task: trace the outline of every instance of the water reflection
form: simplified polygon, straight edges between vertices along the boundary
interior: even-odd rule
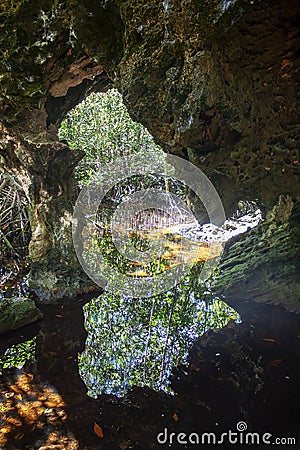
[[[78,365],[77,356],[84,348],[86,333],[84,326],[82,307],[80,304],[65,304],[40,306],[44,316],[40,324],[40,328],[36,337],[35,359],[32,363],[28,360],[22,370],[8,370],[8,366],[16,367],[20,357],[13,346],[2,355],[2,364],[7,367],[3,372],[0,388],[0,406],[2,410],[2,426],[0,430],[0,442],[3,448],[12,449],[26,448],[30,444],[30,448],[50,448],[55,445],[61,445],[56,448],[78,449],[78,442],[68,428],[74,428],[74,423],[79,422],[78,414],[83,416],[76,428],[83,433],[95,418],[92,418],[94,412],[87,413],[84,408],[89,409],[89,402],[86,398],[86,388],[78,373]],[[31,343],[18,344],[19,350],[21,345],[25,346],[32,351]],[[17,342],[20,338],[21,330],[14,332]],[[2,336],[2,349],[4,350],[6,337]],[[37,329],[28,325],[27,330],[31,328]]]
[[[89,395],[94,396],[104,393],[112,393],[118,395],[124,395],[129,388],[134,385],[142,386],[146,385],[156,390],[162,389],[170,393],[169,378],[171,368],[185,361],[189,348],[196,337],[202,334],[208,329],[222,327],[231,319],[237,320],[237,313],[219,300],[212,302],[204,302],[205,295],[209,295],[209,290],[205,294],[202,288],[201,295],[193,286],[192,275],[179,286],[173,290],[155,297],[142,299],[127,298],[106,294],[86,304],[84,308],[85,316],[85,324],[88,334],[84,351],[79,358],[80,373],[89,390]]]
[[[190,351],[189,366],[173,371],[173,385],[177,395],[170,396],[145,389],[134,389],[121,400],[106,394],[96,400],[87,396],[87,389],[78,372],[78,354],[84,354],[88,362],[84,365],[80,356],[81,376],[90,376],[92,358],[102,358],[102,368],[107,366],[105,385],[103,373],[94,368],[94,389],[125,389],[131,375],[139,372],[140,380],[151,379],[151,370],[160,376],[163,356],[168,361],[174,360],[180,340],[188,342],[198,330],[189,327],[190,313],[200,321],[206,317],[206,327],[222,322],[222,307],[213,314],[200,307],[200,293],[195,289],[188,306],[180,302],[180,292],[177,292],[178,304],[167,298],[148,299],[147,304],[126,299],[100,298],[85,305],[85,318],[81,304],[67,304],[42,306],[43,317],[36,340],[36,362],[27,363],[23,370],[4,371],[0,387],[0,405],[1,411],[0,446],[9,449],[36,448],[48,449],[55,445],[63,449],[82,448],[93,449],[102,448],[102,442],[92,429],[98,423],[104,430],[104,448],[139,448],[145,441],[154,443],[157,432],[161,431],[162,423],[170,429],[176,431],[177,423],[173,417],[176,413],[183,429],[206,430],[217,421],[224,430],[246,417],[250,428],[274,433],[280,428],[282,435],[294,436],[299,410],[297,394],[299,390],[299,317],[274,306],[253,305],[240,325],[233,324],[217,333],[209,332]],[[106,380],[114,380],[114,373],[121,374],[122,387],[117,379],[110,385]],[[92,327],[96,330],[93,336],[85,332],[84,319],[89,332]],[[121,331],[128,334],[122,340],[117,332],[121,322]],[[259,384],[259,391],[254,393],[253,384]],[[254,376],[254,369],[259,371],[259,379]],[[168,332],[169,321],[173,325]],[[125,441],[129,443],[127,447],[122,446]]]
[[[5,350],[3,355],[0,355],[0,375],[2,374],[4,369],[9,368],[22,368],[26,362],[33,361],[35,360],[35,348],[36,340],[34,337],[33,339],[27,340],[23,342],[15,344]]]
[[[194,277],[190,276],[174,290],[152,298],[140,299],[124,298],[107,294],[92,300],[83,307],[79,304],[49,305],[41,307],[44,317],[37,336],[28,340],[19,337],[13,346],[9,341],[3,346],[0,358],[0,373],[10,368],[30,367],[34,360],[39,375],[53,385],[62,388],[72,396],[74,391],[80,389],[94,398],[103,393],[124,395],[132,385],[148,386],[156,390],[163,390],[170,393],[169,378],[171,368],[185,361],[190,347],[195,338],[211,328],[221,328],[231,319],[237,320],[238,314],[218,299],[213,302],[206,298],[211,293],[196,289]],[[66,387],[64,379],[69,379]]]

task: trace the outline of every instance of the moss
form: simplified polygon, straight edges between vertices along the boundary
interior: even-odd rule
[[[33,289],[38,296],[40,303],[52,303],[59,302],[63,299],[73,299],[87,293],[94,291],[101,291],[82,270],[80,266],[67,268],[67,267],[62,268],[61,265],[57,267],[59,259],[58,258],[51,263],[33,263],[29,275],[28,283],[30,288]]]
[[[220,274],[216,281],[215,286],[216,291],[219,295],[223,295],[238,305],[250,300],[275,304],[280,304],[293,311],[300,311],[300,305],[299,301],[300,289],[299,281],[300,277],[300,265],[299,261],[300,249],[300,230],[298,224],[293,218],[292,199],[287,196],[279,199],[278,203],[269,214],[267,220],[249,232],[230,241],[227,245],[220,268]],[[239,311],[243,311],[243,306],[239,306]]]
[[[8,298],[4,299],[0,299],[0,335],[11,330],[14,330],[42,318],[42,314],[35,304],[34,301],[26,298]]]

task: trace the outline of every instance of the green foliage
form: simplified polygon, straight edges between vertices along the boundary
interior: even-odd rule
[[[139,123],[133,122],[129,115],[127,110],[122,101],[122,97],[117,90],[113,89],[104,94],[93,94],[86,98],[83,102],[70,112],[61,126],[59,134],[61,140],[67,140],[70,147],[74,149],[79,149],[85,151],[85,156],[83,160],[76,169],[76,175],[80,185],[86,185],[90,178],[96,173],[98,168],[103,164],[113,161],[119,157],[138,152],[142,150],[146,152],[157,151],[161,151],[158,146],[154,143],[153,138],[147,130]]]
[[[22,186],[20,186],[15,177],[7,173],[1,172],[1,163],[0,166],[0,282],[1,290],[5,291],[10,288],[18,288],[22,296],[23,290],[21,285],[17,283],[17,278],[18,272],[24,269],[28,252],[28,246],[31,234],[30,229],[29,219],[27,211],[27,201]]]
[[[36,339],[34,338],[19,344],[16,344],[7,349],[3,355],[0,355],[0,373],[2,375],[3,369],[10,368],[22,368],[27,361],[34,361],[35,357],[35,351]]]

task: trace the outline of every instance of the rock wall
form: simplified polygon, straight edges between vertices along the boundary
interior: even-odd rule
[[[186,156],[206,172],[220,192],[227,213],[231,212],[239,198],[259,201],[269,206],[274,204],[276,197],[284,190],[299,195],[299,161],[297,149],[299,102],[297,83],[297,71],[299,67],[299,37],[295,19],[299,16],[299,6],[294,2],[266,1],[238,1],[221,13],[221,2],[205,2],[155,1],[150,6],[144,2],[125,2],[121,9],[121,16],[126,25],[126,51],[118,67],[117,79],[132,115],[145,123],[166,149]]]
[[[268,214],[266,220],[257,227],[245,234],[231,240],[227,244],[222,262],[220,266],[220,274],[215,281],[215,289],[221,296],[225,297],[226,301],[239,311],[242,316],[247,315],[254,309],[256,303],[263,303],[273,305],[284,305],[286,309],[300,313],[300,286],[299,282],[300,276],[300,250],[299,203],[295,204],[289,196],[280,196],[278,203]]]

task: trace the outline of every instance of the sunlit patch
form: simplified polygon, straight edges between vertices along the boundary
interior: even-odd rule
[[[33,374],[19,371],[17,376],[3,383],[0,388],[0,410],[1,414],[0,439],[0,444],[1,448],[5,448],[5,446],[21,439],[30,432],[41,430],[38,449],[49,448],[48,445],[60,445],[64,444],[64,449],[78,449],[78,441],[71,435],[65,436],[66,433],[62,427],[67,418],[67,414],[65,408],[65,404],[61,396],[57,393],[53,387],[42,385],[35,381]],[[55,430],[57,427],[61,428],[59,432]]]
[[[137,277],[149,277],[150,275],[150,274],[144,271],[140,270],[140,271],[131,272],[127,273],[128,276]]]
[[[125,210],[123,220],[119,220],[115,228],[120,239],[124,241],[124,254],[116,250],[112,235],[111,224],[103,222],[94,224],[92,231],[94,238],[95,246],[100,248],[108,262],[129,277],[154,277],[179,265],[186,264],[192,265],[199,263],[204,263],[208,260],[218,260],[223,250],[224,243],[233,236],[247,231],[257,225],[261,219],[261,212],[253,202],[239,202],[241,208],[234,217],[225,221],[221,228],[209,223],[201,225],[195,220],[191,220],[186,215],[177,213],[175,218],[168,217],[166,221],[159,211],[146,211],[145,216],[140,215],[128,218]],[[134,247],[137,251],[150,253],[153,261],[144,263],[139,260],[132,260],[126,258],[126,248],[128,244]]]
[[[113,264],[119,264],[122,260],[122,272],[130,277],[152,277],[160,273],[168,271],[172,267],[184,264],[204,263],[206,260],[217,258],[221,255],[223,248],[222,243],[213,241],[207,242],[194,240],[189,238],[184,235],[184,227],[193,226],[188,222],[176,225],[158,227],[156,223],[153,227],[144,223],[142,230],[132,231],[132,228],[127,227],[125,223],[119,226],[118,231],[121,236],[127,236],[129,242],[132,243],[137,250],[142,251],[147,248],[160,249],[159,256],[155,255],[155,250],[151,263],[146,263],[135,261],[125,260],[119,255],[110,262]],[[107,251],[109,256],[111,251],[107,250],[111,247],[113,253],[113,245],[110,227],[102,225],[95,239],[103,250]],[[178,233],[183,230],[182,234]]]

